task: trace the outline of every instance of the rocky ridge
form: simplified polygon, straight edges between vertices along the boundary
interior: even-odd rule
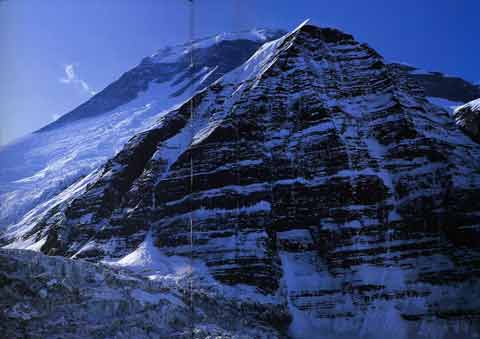
[[[405,73],[405,76],[417,82],[424,90],[426,96],[429,97],[442,98],[454,102],[461,102],[465,103],[471,101],[480,97],[480,87],[478,84],[474,84],[459,77],[451,75],[447,75],[440,72],[422,70],[412,66],[398,63],[392,63],[390,66]]]
[[[454,115],[457,125],[469,135],[475,141],[480,143],[480,99],[477,99],[459,107],[455,110]]]

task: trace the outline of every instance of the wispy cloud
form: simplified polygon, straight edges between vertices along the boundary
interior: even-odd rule
[[[67,64],[69,65],[65,65],[64,72],[65,72],[65,76],[59,79],[60,82],[66,84],[72,84],[77,86],[85,92],[89,94],[90,95],[95,95],[96,93],[88,84],[87,82],[79,78],[76,73],[74,64]]]

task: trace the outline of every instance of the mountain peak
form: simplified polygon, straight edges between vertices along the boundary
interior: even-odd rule
[[[281,29],[259,28],[252,28],[252,29],[233,32],[224,32],[196,39],[191,42],[187,42],[175,45],[163,47],[150,56],[144,59],[146,62],[163,62],[161,63],[175,62],[179,56],[190,53],[192,46],[194,50],[203,49],[218,45],[223,42],[244,40],[261,43],[276,39],[287,33],[287,32]]]
[[[300,28],[300,30],[311,35],[312,36],[320,39],[327,42],[335,42],[355,40],[353,36],[335,28],[324,27],[316,26],[312,24],[306,24]]]
[[[444,338],[451,334],[453,323],[456,337],[474,337],[478,329],[472,322],[479,310],[478,266],[480,194],[479,147],[456,126],[452,117],[426,99],[419,85],[383,60],[376,51],[337,29],[315,27],[305,22],[290,33],[264,43],[221,35],[217,44],[200,40],[194,66],[184,55],[174,62],[152,61],[134,69],[102,97],[109,103],[123,93],[132,102],[84,125],[65,139],[57,140],[63,134],[53,130],[46,134],[57,143],[71,142],[64,148],[48,145],[54,161],[48,169],[62,168],[55,173],[77,169],[78,159],[85,159],[91,167],[67,189],[52,189],[48,200],[33,207],[19,223],[7,229],[0,239],[7,247],[32,249],[46,254],[106,263],[153,279],[179,281],[187,276],[196,290],[194,297],[179,289],[192,309],[198,311],[202,293],[242,306],[254,303],[257,310],[251,316],[264,315],[265,326],[283,332],[289,324],[292,338],[321,333],[331,337],[351,337],[386,338],[394,331],[398,338],[409,338],[418,331]],[[38,195],[39,187],[51,182],[51,173],[45,171],[20,182]],[[129,137],[114,155],[102,150],[120,135]],[[92,154],[110,158],[93,166],[85,149],[94,146]],[[140,128],[131,121],[143,122]],[[17,201],[15,193],[7,198]]]

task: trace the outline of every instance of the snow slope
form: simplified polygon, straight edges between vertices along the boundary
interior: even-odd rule
[[[38,132],[28,135],[0,148],[0,229],[17,222],[36,206],[46,201],[84,176],[89,174],[118,152],[132,136],[150,127],[167,112],[173,109],[194,93],[220,77],[225,72],[241,64],[262,43],[279,35],[280,31],[261,29],[232,33],[225,33],[195,41],[194,46],[197,57],[195,67],[191,69],[188,62],[191,45],[187,44],[165,48],[150,57],[145,58],[140,64],[84,104]],[[243,54],[238,52],[238,48],[242,48]],[[215,65],[221,61],[222,66]]]
[[[480,98],[475,100],[474,100],[464,105],[461,106],[463,107],[458,107],[458,110],[460,110],[464,108],[468,108],[472,110],[473,111],[479,111],[480,109]]]
[[[2,165],[0,172],[0,225],[4,226],[16,222],[28,211],[91,172],[120,150],[125,143],[135,134],[150,126],[159,118],[175,105],[188,97],[189,93],[173,98],[169,96],[176,87],[171,88],[169,84],[160,85],[152,84],[147,91],[137,99],[118,108],[114,111],[98,117],[76,121],[54,130],[31,134],[0,149],[0,161]]]

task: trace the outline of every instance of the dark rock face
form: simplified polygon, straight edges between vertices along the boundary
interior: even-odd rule
[[[480,180],[480,148],[466,136],[446,113],[426,100],[417,84],[390,66],[371,48],[338,31],[306,25],[278,40],[265,45],[244,65],[202,91],[177,110],[171,112],[149,130],[134,137],[120,153],[92,176],[84,189],[38,218],[29,232],[22,235],[24,240],[43,241],[42,252],[95,261],[121,258],[135,250],[150,231],[156,246],[167,256],[190,256],[204,263],[215,280],[225,285],[254,287],[259,295],[275,295],[288,305],[293,321],[290,329],[293,336],[320,331],[346,337],[383,338],[395,331],[399,338],[428,338],[431,332],[444,339],[477,335],[479,330]]]
[[[452,76],[445,75],[439,72],[415,72],[417,69],[411,66],[400,64],[391,64],[391,67],[398,69],[404,72],[405,76],[417,82],[424,90],[426,96],[442,98],[457,102],[468,102],[480,97],[480,87],[461,78]]]
[[[460,107],[455,110],[454,115],[457,125],[474,140],[480,144],[480,99],[476,99]]]

